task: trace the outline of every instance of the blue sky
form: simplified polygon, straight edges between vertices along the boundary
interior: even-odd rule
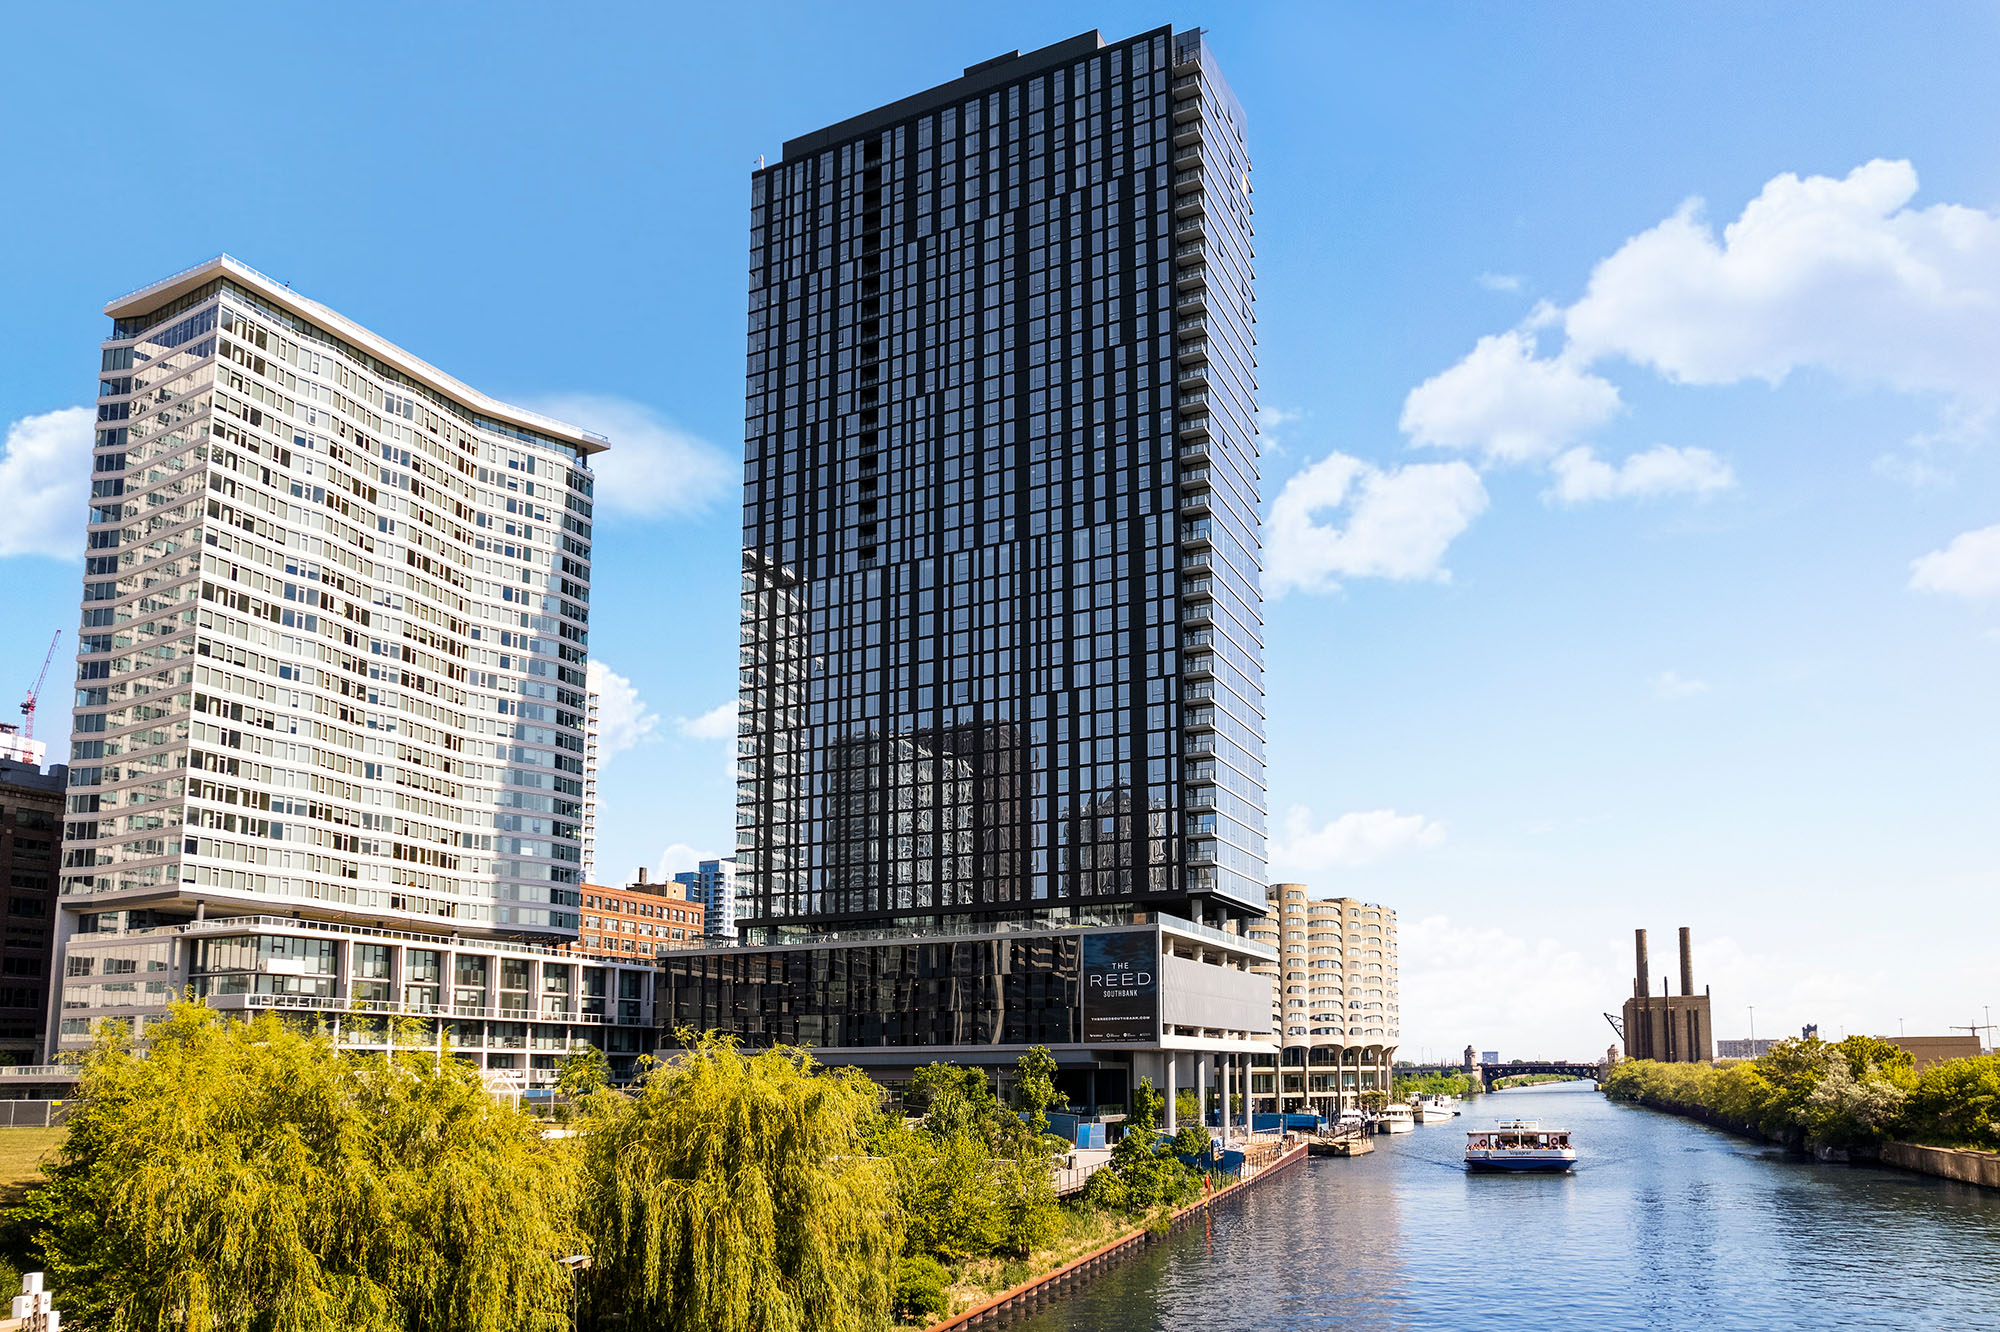
[[[626,738],[604,768],[603,875],[728,849],[733,829],[723,708],[733,688],[748,170],[791,136],[946,79],[967,63],[1099,27],[1109,35],[1203,21],[1250,119],[1257,189],[1267,560],[1273,869],[1402,912],[1406,1047],[1566,1055],[1601,1048],[1629,976],[1630,928],[1692,926],[1722,1035],[1797,1027],[1938,1033],[2000,1000],[1991,942],[2000,911],[2000,462],[1993,417],[2000,400],[2000,21],[1991,5],[1263,6],[1191,11],[1020,3],[1004,6],[405,6],[38,9],[10,14],[0,73],[11,134],[1,147],[0,496],[15,518],[0,534],[0,694],[24,690],[56,628],[66,636],[43,728],[60,730],[83,514],[79,447],[107,299],[226,249],[495,395],[568,411],[617,436],[598,541],[593,654],[631,685]]]

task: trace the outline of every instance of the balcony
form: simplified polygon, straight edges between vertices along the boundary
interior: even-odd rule
[[[1209,420],[1205,414],[1195,418],[1183,420],[1180,424],[1178,434],[1180,439],[1184,441],[1196,439],[1207,440],[1210,434]]]
[[[1199,72],[1190,72],[1181,77],[1176,78],[1172,84],[1171,89],[1173,96],[1178,99],[1198,96],[1202,87]],[[1198,71],[1198,64],[1193,68]]]
[[[1177,285],[1184,293],[1189,288],[1206,285],[1207,271],[1205,264],[1181,268],[1176,274],[1175,280]]]
[[[1185,266],[1202,263],[1205,259],[1206,249],[1202,227],[1198,226],[1193,229],[1196,239],[1179,244],[1173,252],[1177,265]]]
[[[1205,183],[1205,176],[1199,162],[1190,169],[1178,170],[1174,177],[1174,187],[1177,193],[1183,194],[1201,189]]]

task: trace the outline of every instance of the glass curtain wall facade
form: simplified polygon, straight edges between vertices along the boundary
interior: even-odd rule
[[[575,935],[584,846],[586,672],[595,436],[489,399],[329,310],[225,256],[111,304],[112,335],[103,345],[62,873],[64,932],[77,938],[258,911],[559,942]]]
[[[1118,918],[1142,907],[1216,921],[1264,912],[1263,703],[1250,175],[1243,116],[1199,34],[1161,29],[1107,45],[1095,34],[972,67],[961,80],[800,139],[754,178],[746,430],[738,856],[746,941],[776,941],[850,923],[917,925],[944,915],[980,920]]]

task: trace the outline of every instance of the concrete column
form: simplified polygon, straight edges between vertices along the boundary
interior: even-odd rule
[[[1206,1127],[1207,1106],[1209,1099],[1209,1075],[1213,1056],[1205,1052],[1197,1055],[1195,1068],[1196,1080],[1196,1087],[1201,1108],[1202,1124]]]
[[[1163,1126],[1168,1135],[1177,1132],[1176,1098],[1179,1056],[1172,1052],[1164,1052],[1162,1057],[1165,1104],[1163,1118]]]

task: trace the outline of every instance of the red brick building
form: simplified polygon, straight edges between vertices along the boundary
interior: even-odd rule
[[[674,949],[701,945],[705,922],[703,906],[687,900],[685,886],[675,882],[648,882],[646,869],[641,868],[636,882],[619,889],[584,883],[579,937],[570,950],[594,957],[630,959],[664,954]]]

